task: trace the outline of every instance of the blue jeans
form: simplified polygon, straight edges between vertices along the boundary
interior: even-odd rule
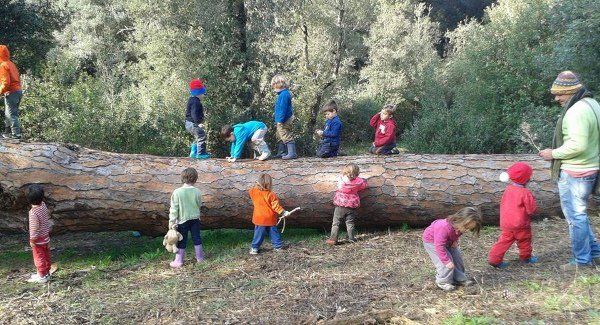
[[[252,244],[252,248],[259,249],[268,231],[268,233],[272,243],[273,248],[281,248],[283,245],[281,238],[281,235],[278,230],[276,226],[255,226],[254,230],[254,234]]]
[[[568,223],[573,254],[576,263],[581,264],[591,264],[593,258],[600,257],[600,246],[597,241],[595,236],[587,214],[587,209],[588,199],[593,189],[597,175],[578,178],[572,177],[561,170],[558,185],[562,210],[565,217]]]
[[[316,153],[317,157],[324,158],[334,157],[338,155],[339,147],[339,143],[335,143],[327,142],[323,141],[319,146]]]
[[[200,219],[193,219],[177,225],[177,231],[181,233],[183,237],[182,240],[177,243],[177,248],[181,249],[185,249],[187,244],[188,236],[188,232],[192,232],[191,233],[192,240],[195,246],[202,244],[200,233]]]
[[[4,97],[5,101],[5,115],[4,119],[5,125],[4,133],[8,134],[12,133],[12,135],[17,136],[21,136],[21,128],[19,118],[19,106],[21,101],[22,95],[22,91],[16,91]]]

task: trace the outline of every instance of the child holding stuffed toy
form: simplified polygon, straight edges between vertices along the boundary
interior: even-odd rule
[[[31,283],[45,283],[50,279],[51,260],[49,244],[50,238],[50,233],[52,225],[49,212],[44,201],[44,189],[39,185],[35,184],[28,187],[27,194],[27,199],[31,207],[29,214],[29,221],[30,245],[32,249],[34,263],[37,269],[37,273],[33,274],[27,281]]]
[[[202,203],[200,190],[194,187],[198,177],[197,171],[193,168],[186,168],[182,173],[181,178],[184,185],[177,189],[172,194],[170,203],[169,224],[170,229],[176,227],[177,231],[182,234],[182,238],[177,244],[178,249],[174,260],[170,264],[171,267],[178,268],[182,266],[184,262],[185,251],[188,237],[188,232],[191,233],[192,240],[194,244],[195,254],[197,262],[202,262],[204,257],[200,232],[200,210]]]
[[[436,268],[436,285],[441,289],[447,291],[454,290],[456,285],[460,285],[464,286],[473,284],[465,275],[465,268],[460,250],[458,245],[458,241],[461,235],[468,231],[478,234],[482,226],[482,219],[480,210],[473,207],[467,207],[444,219],[435,220],[424,232],[423,237],[423,244],[433,263]]]
[[[358,166],[354,164],[350,164],[343,167],[338,183],[338,188],[335,194],[333,202],[335,206],[331,234],[326,243],[332,246],[337,244],[339,228],[341,221],[345,219],[346,227],[348,235],[349,242],[355,242],[354,232],[355,226],[354,222],[357,216],[357,208],[360,207],[360,198],[357,192],[364,190],[367,185],[366,181],[362,178],[358,177],[360,170]]]
[[[532,241],[531,218],[537,208],[535,199],[532,194],[526,186],[532,175],[532,167],[524,162],[517,162],[508,168],[507,173],[503,172],[500,180],[511,183],[506,188],[502,197],[500,207],[500,222],[501,234],[497,242],[494,244],[489,253],[488,260],[489,264],[495,267],[503,268],[509,265],[502,260],[506,252],[512,245],[516,241],[519,252],[520,260],[525,263],[533,263],[537,262],[537,257],[532,256]]]
[[[282,217],[286,217],[291,213],[282,207],[276,194],[271,191],[272,187],[272,179],[270,175],[263,173],[258,177],[257,185],[248,191],[254,207],[252,221],[255,226],[253,240],[251,246],[250,254],[254,255],[258,254],[261,245],[268,232],[273,248],[277,251],[281,251],[283,244],[280,233],[276,226],[278,219],[278,215],[282,215]]]

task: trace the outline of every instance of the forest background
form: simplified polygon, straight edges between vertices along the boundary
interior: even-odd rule
[[[185,108],[188,96],[187,83],[193,78],[203,78],[208,90],[203,103],[208,114],[209,149],[223,158],[228,148],[218,136],[220,126],[257,118],[273,128],[273,106],[275,95],[269,84],[273,74],[282,73],[291,79],[299,148],[303,155],[313,155],[318,140],[313,133],[325,123],[318,109],[331,98],[337,101],[344,126],[342,151],[348,154],[365,152],[373,138],[368,119],[386,103],[396,103],[400,145],[413,153],[518,153],[535,151],[524,131],[540,146],[549,146],[560,107],[553,102],[548,90],[558,71],[574,70],[592,91],[600,89],[600,1],[594,0],[419,0],[229,0],[166,0],[159,2],[136,0],[0,0],[0,43],[8,45],[22,74],[25,92],[20,112],[25,135],[30,140],[71,142],[92,148],[117,152],[185,156],[192,137],[184,130]],[[273,131],[268,141],[275,143]]]

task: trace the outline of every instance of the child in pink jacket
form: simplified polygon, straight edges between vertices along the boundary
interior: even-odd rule
[[[351,242],[355,242],[354,231],[355,226],[354,221],[357,215],[356,212],[357,208],[360,207],[360,199],[358,192],[365,189],[367,185],[366,181],[362,178],[358,177],[360,171],[358,166],[354,164],[350,164],[345,166],[342,170],[342,175],[338,182],[338,189],[335,194],[333,202],[335,206],[333,221],[330,238],[325,242],[330,245],[336,245],[338,236],[340,222],[345,219],[348,236],[348,240]]]

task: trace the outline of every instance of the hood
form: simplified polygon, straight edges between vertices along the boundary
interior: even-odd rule
[[[5,45],[0,45],[0,61],[10,61],[10,53],[8,47]]]

